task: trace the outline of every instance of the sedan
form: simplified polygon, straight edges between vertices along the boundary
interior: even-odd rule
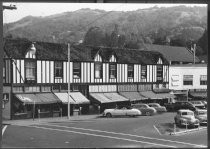
[[[149,103],[148,105],[151,107],[155,108],[157,112],[167,112],[167,111],[165,106],[161,106],[157,103]]]
[[[134,108],[138,109],[139,110],[140,110],[143,115],[149,116],[153,115],[157,113],[157,110],[155,109],[156,108],[150,107],[146,104],[132,104],[131,106]]]
[[[187,126],[185,125],[190,126],[194,126],[194,127],[199,125],[199,121],[196,117],[195,119],[194,113],[193,111],[186,109],[180,109],[179,111],[178,109],[176,116],[174,118],[176,124],[180,126],[184,126],[182,125]]]
[[[197,108],[201,109],[205,109],[206,108],[205,105],[201,102],[203,101],[190,101],[190,103],[191,103]]]
[[[200,124],[207,124],[207,110],[205,109],[197,109],[195,112],[195,118],[197,118],[200,122]]]
[[[113,109],[105,109],[103,113],[103,116],[109,117],[116,116],[133,116],[133,117],[141,115],[141,113],[138,109],[132,108],[128,108],[124,107],[120,109],[117,108]]]

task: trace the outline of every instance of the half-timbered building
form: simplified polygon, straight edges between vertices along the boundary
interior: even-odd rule
[[[96,108],[100,108],[101,113],[105,108],[120,105],[127,105],[132,101],[148,101],[148,99],[165,99],[174,97],[168,93],[169,83],[169,63],[159,52],[142,50],[137,50],[101,47],[96,47],[77,45],[70,46],[70,63],[68,63],[68,48],[67,44],[63,44],[42,42],[32,42],[24,39],[6,39],[4,47],[4,63],[3,80],[4,84],[3,88],[3,92],[5,96],[3,111],[5,118],[13,119],[22,117],[27,118],[37,117],[41,115],[50,116],[66,115],[67,110],[68,96],[67,92],[68,86],[68,77],[70,81],[70,93],[71,113],[77,106],[82,114],[88,114]]]

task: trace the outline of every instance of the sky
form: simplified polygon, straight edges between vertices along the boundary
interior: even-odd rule
[[[8,6],[11,4],[16,5],[17,9],[15,10],[9,10],[5,9],[3,12],[3,23],[9,23],[17,21],[24,17],[29,16],[42,16],[42,17],[65,12],[69,12],[78,10],[84,8],[97,9],[101,9],[107,11],[131,11],[139,9],[143,9],[156,6],[161,7],[168,7],[182,5],[193,7],[194,6],[207,6],[207,4],[139,4],[126,3],[128,4],[122,3],[31,3],[21,3],[14,2],[10,3],[3,3],[3,5]]]

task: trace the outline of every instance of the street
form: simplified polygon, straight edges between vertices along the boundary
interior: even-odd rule
[[[152,116],[126,117],[118,117],[114,118],[98,117],[93,119],[60,121],[45,123],[34,124],[25,126],[9,125],[4,133],[3,138],[2,147],[50,147],[48,148],[57,147],[65,148],[64,147],[78,148],[82,147],[95,148],[108,148],[112,147],[117,148],[128,148],[126,147],[142,148],[146,147],[151,148],[151,147],[158,148],[192,148],[207,147],[207,129],[203,129],[198,131],[186,133],[178,135],[161,135],[154,127],[155,124],[166,123],[173,123],[173,118],[176,113],[168,113],[159,114]]]

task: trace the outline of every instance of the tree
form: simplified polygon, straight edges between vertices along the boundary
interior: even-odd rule
[[[207,30],[205,30],[201,38],[199,40],[198,38],[197,46],[200,46],[201,47],[204,54],[207,54],[208,50],[208,45],[207,32],[208,34]]]
[[[84,38],[84,45],[100,46],[104,45],[104,34],[102,30],[98,27],[91,27],[87,32]]]

